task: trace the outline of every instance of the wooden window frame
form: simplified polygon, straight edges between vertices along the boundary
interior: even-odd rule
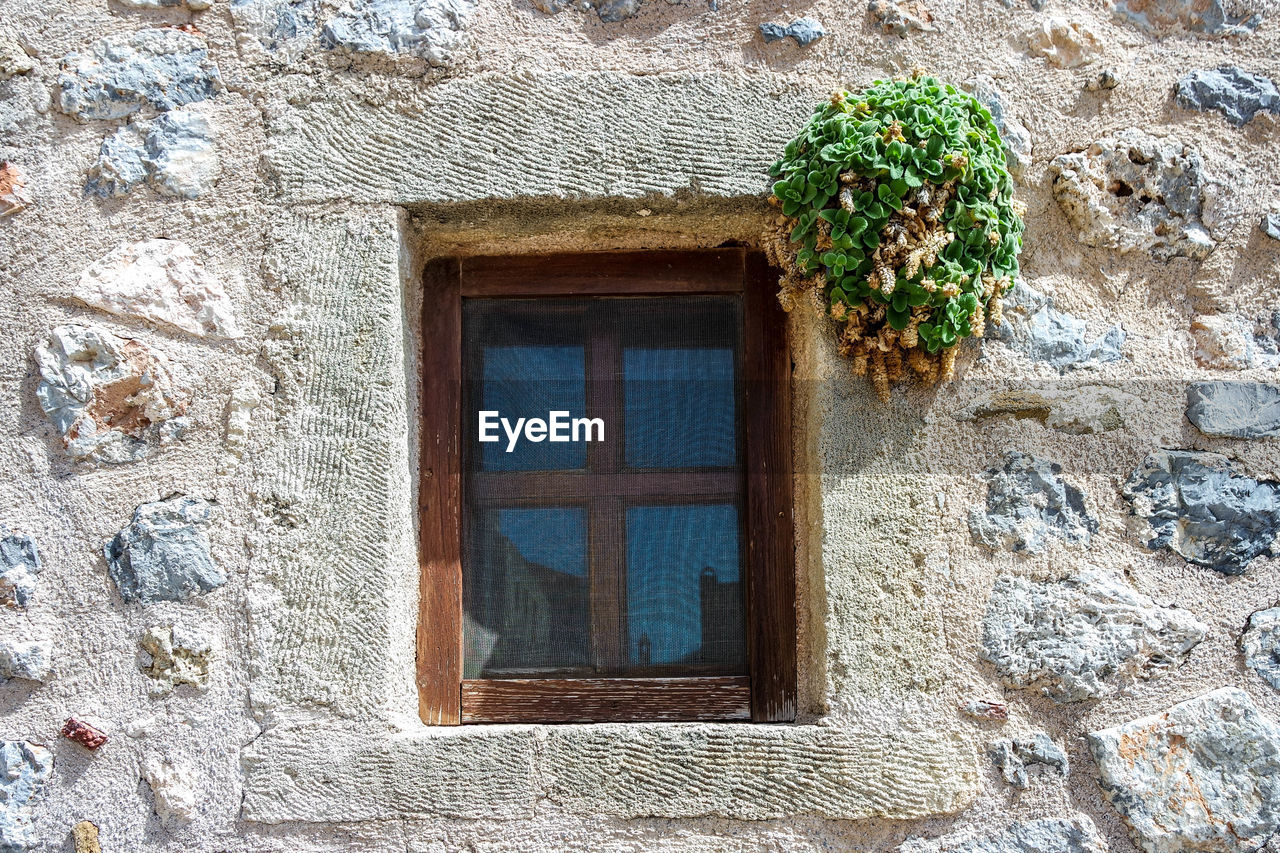
[[[795,719],[797,683],[790,379],[791,366],[784,314],[775,298],[778,277],[761,254],[736,247],[709,250],[622,252],[480,257],[432,260],[424,273],[421,479],[419,493],[421,575],[416,674],[421,718],[428,724],[688,721],[788,722]],[[745,447],[747,676],[652,678],[463,679],[462,519],[463,395],[462,299],[469,297],[663,296],[698,294],[743,294],[743,360],[744,395],[741,422]]]

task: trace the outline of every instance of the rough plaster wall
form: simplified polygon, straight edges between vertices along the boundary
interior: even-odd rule
[[[219,1],[207,12],[133,9],[109,0],[0,0],[0,28],[17,35],[37,67],[0,85],[1,155],[22,167],[34,205],[0,221],[0,464],[13,475],[0,496],[0,522],[37,537],[45,564],[31,609],[0,612],[3,637],[55,639],[55,680],[0,684],[0,736],[49,744],[56,772],[34,815],[45,850],[67,849],[70,825],[85,817],[101,825],[104,850],[893,850],[906,836],[994,835],[1013,820],[1087,813],[1117,851],[1135,850],[1117,813],[1103,801],[1082,736],[1228,684],[1244,688],[1271,718],[1280,718],[1280,697],[1244,666],[1235,641],[1249,613],[1280,601],[1275,561],[1263,558],[1234,579],[1142,547],[1118,488],[1151,448],[1163,445],[1225,451],[1254,477],[1280,478],[1277,444],[1206,438],[1183,418],[1186,380],[1230,376],[1194,362],[1189,327],[1204,312],[1253,318],[1280,302],[1280,248],[1254,225],[1280,198],[1276,118],[1264,114],[1242,128],[1173,104],[1172,85],[1185,71],[1228,63],[1280,78],[1276,7],[1248,38],[1209,39],[1182,34],[1158,41],[1112,15],[1107,3],[934,2],[935,33],[885,36],[860,3],[648,5],[633,19],[608,25],[574,9],[547,16],[521,0],[479,6],[451,71],[428,70],[418,61],[349,60],[307,41],[294,59],[265,52]],[[1140,398],[1120,430],[1076,437],[1024,419],[957,422],[955,395],[1064,383],[1058,372],[991,344],[966,350],[957,387],[899,389],[888,408],[847,377],[820,323],[794,318],[803,447],[797,466],[802,506],[803,725],[759,734],[728,726],[526,727],[439,733],[415,725],[412,694],[414,409],[415,271],[425,255],[486,251],[700,245],[752,239],[766,217],[761,170],[818,97],[917,65],[957,81],[990,73],[1036,146],[1017,193],[1029,204],[1024,278],[1097,331],[1119,321],[1128,331],[1127,360],[1086,374]],[[1002,687],[977,657],[981,615],[997,573],[1056,578],[1090,565],[1119,571],[1159,603],[1186,608],[1212,629],[1181,670],[1074,708]],[[191,21],[204,33],[226,89],[193,107],[215,126],[222,172],[213,193],[199,199],[83,197],[84,174],[114,123],[74,121],[56,110],[58,59],[99,37]],[[1118,254],[1077,244],[1048,187],[1053,156],[1131,126],[1178,134],[1231,189],[1215,207],[1217,248],[1204,263]],[[164,351],[193,395],[194,431],[178,446],[128,467],[73,467],[35,402],[32,348],[55,324],[90,321]],[[87,309],[73,299],[79,272],[119,244],[161,236],[185,240],[227,287],[246,337],[214,343]],[[230,583],[190,602],[126,607],[107,577],[99,550],[140,504],[179,490],[219,502],[211,549]],[[1061,463],[1102,525],[1088,549],[1057,547],[1038,557],[989,551],[971,541],[966,514],[986,498],[979,474],[1013,447]],[[208,689],[152,698],[137,664],[137,640],[152,624],[200,625],[218,646]],[[989,739],[1042,729],[1067,747],[1072,775],[1016,792],[981,755]],[[1056,68],[1031,52],[1023,32],[1056,13],[1098,33],[1097,57],[1082,68]],[[191,823],[161,823],[142,767],[154,757],[195,771],[196,813]],[[830,35],[807,49],[760,42],[756,25],[804,14],[822,19]],[[226,456],[223,419],[233,392],[247,388],[258,399],[243,460]],[[55,735],[67,715],[90,715],[113,739],[93,755]],[[1010,722],[974,722],[954,712],[958,700],[1004,695]],[[1121,80],[1108,94],[1082,89],[1104,67]]]

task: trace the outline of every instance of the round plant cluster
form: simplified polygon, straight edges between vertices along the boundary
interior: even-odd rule
[[[904,80],[879,81],[860,93],[837,92],[822,106],[769,172],[775,179],[772,202],[783,209],[770,249],[771,260],[784,271],[781,298],[787,310],[806,299],[843,325],[838,343],[841,353],[852,358],[855,375],[869,374],[881,398],[888,399],[889,383],[903,377],[905,364],[929,381],[952,378],[956,343],[970,335],[981,336],[987,318],[998,324],[1000,299],[1017,277],[1023,225],[1021,203],[1014,200],[1002,144],[990,113],[972,97],[927,75]]]

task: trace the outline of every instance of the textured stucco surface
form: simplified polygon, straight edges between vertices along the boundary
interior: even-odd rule
[[[1280,80],[1280,9],[1266,0],[1246,2],[1264,21],[1248,36],[1150,35],[1098,0],[1033,7],[1021,1],[931,2],[933,32],[887,35],[863,3],[822,0],[801,7],[648,3],[618,24],[569,7],[551,15],[522,0],[477,5],[445,69],[413,56],[367,56],[323,49],[318,31],[341,4],[243,2],[147,9],[105,0],[0,0],[0,55],[17,45],[32,70],[5,58],[0,83],[0,157],[21,169],[30,205],[0,220],[0,488],[0,524],[37,539],[43,566],[27,609],[0,608],[0,635],[18,642],[53,639],[53,679],[0,683],[0,738],[48,745],[55,768],[31,815],[43,850],[67,850],[72,825],[86,818],[100,826],[103,850],[156,851],[895,850],[906,838],[993,838],[1015,822],[1087,815],[1115,852],[1137,850],[1120,815],[1104,800],[1084,738],[1228,685],[1247,691],[1262,714],[1280,720],[1280,694],[1245,664],[1237,641],[1252,613],[1280,603],[1280,567],[1267,555],[1233,578],[1144,546],[1147,532],[1120,493],[1128,476],[1158,447],[1215,451],[1253,479],[1280,479],[1278,443],[1203,435],[1184,416],[1188,383],[1231,379],[1276,382],[1275,362],[1238,353],[1213,364],[1196,358],[1195,327],[1249,324],[1280,306],[1280,244],[1257,230],[1260,215],[1280,211],[1280,126],[1269,112],[1242,126],[1176,104],[1173,87],[1187,72],[1228,64]],[[1121,360],[1064,373],[994,340],[965,346],[952,387],[900,386],[887,406],[848,374],[822,321],[793,315],[802,716],[795,726],[696,725],[428,728],[417,722],[412,668],[416,596],[416,435],[421,263],[436,254],[752,244],[769,219],[763,171],[818,97],[919,66],[958,82],[987,74],[1034,143],[1016,193],[1028,203],[1024,280],[1098,337],[1118,323],[1127,335]],[[1107,570],[1162,607],[1181,607],[1210,630],[1181,666],[1097,700],[1065,707],[1033,692],[1008,689],[978,655],[989,594],[1002,573],[1047,582],[1088,570]],[[165,197],[142,185],[120,198],[86,197],[83,187],[103,143],[125,120],[78,120],[58,110],[60,60],[101,38],[193,23],[222,82],[210,97],[184,105],[213,128],[219,177],[198,199]],[[190,400],[191,431],[179,442],[124,466],[73,464],[37,403],[34,349],[56,325],[97,325],[163,353]],[[1203,262],[1080,244],[1052,191],[1051,161],[1132,128],[1195,147],[1210,181],[1200,215],[1216,246]],[[242,337],[221,340],[87,307],[77,289],[82,272],[120,246],[157,238],[183,241],[226,292]],[[184,602],[124,603],[100,551],[142,505],[178,492],[217,503],[209,550],[228,583]],[[988,495],[982,476],[1014,449],[1060,464],[1100,527],[1087,544],[1024,555],[974,542],[967,519]],[[155,696],[137,645],[150,628],[197,628],[213,647],[208,685]],[[965,413],[974,399],[1016,391],[1053,402],[1077,386],[1105,386],[1119,402],[1104,431],[1067,432],[1053,416]],[[992,741],[1044,731],[1068,752],[1069,776],[1038,776],[1016,793],[984,754]],[[1051,15],[1092,33],[1082,65],[1062,68],[1033,47]],[[761,40],[758,24],[802,16],[820,19],[828,35],[807,48]],[[95,754],[56,736],[67,716],[84,717],[111,737]],[[1008,704],[1008,722],[969,719],[955,708],[976,697]],[[299,34],[263,34],[245,22],[295,8]],[[174,818],[167,804],[188,802],[190,819]],[[1120,84],[1111,90],[1095,85],[1104,69]]]

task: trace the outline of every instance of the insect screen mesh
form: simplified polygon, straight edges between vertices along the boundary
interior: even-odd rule
[[[465,676],[469,678],[744,674],[742,444],[739,430],[742,308],[736,296],[675,296],[658,298],[524,299],[469,299],[464,302],[464,618]]]

